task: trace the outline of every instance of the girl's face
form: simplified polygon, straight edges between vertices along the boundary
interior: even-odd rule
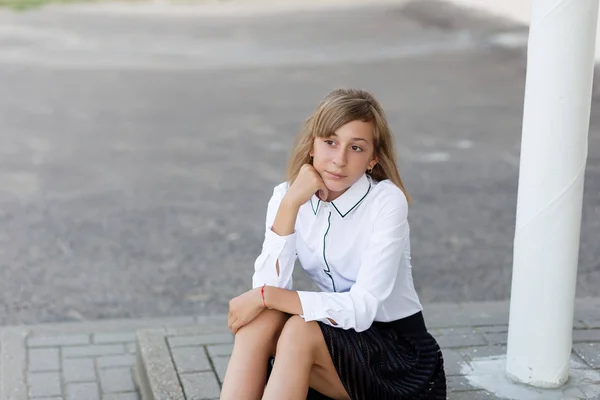
[[[356,120],[343,125],[330,136],[325,138],[315,137],[313,145],[313,150],[310,154],[313,158],[313,166],[322,178],[329,192],[328,201],[333,201],[341,195],[364,174],[366,170],[374,167],[377,161],[374,157],[374,146],[373,123]]]

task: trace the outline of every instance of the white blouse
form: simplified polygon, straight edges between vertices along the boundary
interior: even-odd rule
[[[407,219],[408,205],[404,193],[389,180],[378,182],[365,174],[337,199],[331,202],[324,202],[314,196],[306,203],[300,207],[295,226],[295,232],[287,236],[279,236],[271,230],[280,204],[288,188],[287,181],[275,187],[267,208],[265,237],[261,253],[255,261],[255,271],[252,278],[254,288],[267,285],[293,290],[292,274],[296,258],[319,287],[321,292],[298,291],[303,310],[302,316],[305,321],[318,321],[344,329],[367,330],[374,321],[388,322],[412,315],[423,309],[414,287],[410,259],[410,229]],[[276,261],[279,261],[280,275],[276,270]],[[330,324],[328,317],[335,321],[337,325]]]

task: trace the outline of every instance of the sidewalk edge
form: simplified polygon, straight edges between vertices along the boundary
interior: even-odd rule
[[[28,400],[27,385],[27,360],[26,343],[27,337],[30,333],[29,329],[22,327],[13,327],[9,328],[2,328],[0,332],[0,400]]]

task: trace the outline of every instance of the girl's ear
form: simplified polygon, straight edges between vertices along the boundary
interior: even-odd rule
[[[375,167],[378,163],[379,162],[379,158],[376,156],[370,163],[369,165],[371,169]]]

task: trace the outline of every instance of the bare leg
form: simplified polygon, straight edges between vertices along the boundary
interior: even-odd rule
[[[327,397],[338,400],[349,400],[350,398],[340,379],[324,340],[321,332],[321,342],[316,350],[317,354],[315,364],[312,369],[309,382],[309,386]]]
[[[253,321],[239,330],[235,336],[234,346],[230,360],[228,365],[221,392],[220,400],[260,399],[264,390],[266,379],[267,365],[269,357],[274,354],[276,344],[282,329],[289,315],[275,310],[265,310]]]
[[[264,394],[263,399],[274,400],[291,400],[295,399],[306,400],[309,385],[323,394],[335,399],[349,399],[333,365],[321,331],[316,322],[305,322],[300,316],[292,316],[286,323],[277,343],[275,364]]]

